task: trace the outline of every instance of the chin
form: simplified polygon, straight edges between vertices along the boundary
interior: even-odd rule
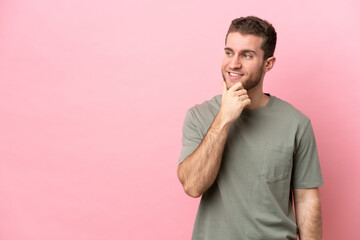
[[[224,81],[226,82],[227,89],[231,88],[235,83],[231,82],[228,80]]]
[[[224,76],[224,74],[222,74],[223,78],[223,79],[226,83],[227,89],[231,88],[232,86],[239,82],[241,82],[244,86],[244,82],[240,80],[241,79],[231,81],[230,79]]]
[[[239,81],[234,81],[226,80],[226,84],[228,89],[230,88],[237,83],[240,82],[242,83],[243,86],[244,84],[242,81],[238,80]]]

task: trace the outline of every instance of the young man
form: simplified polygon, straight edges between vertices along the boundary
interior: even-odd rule
[[[183,128],[183,144],[177,173],[186,193],[194,198],[202,196],[195,223],[192,239],[219,239],[223,240],[242,239],[267,239],[297,239],[297,231],[302,240],[322,239],[320,200],[318,188],[323,184],[314,135],[309,118],[286,102],[263,92],[263,82],[265,73],[271,70],[275,63],[274,53],[276,42],[276,32],[272,25],[265,21],[256,17],[247,17],[233,20],[227,34],[225,44],[225,53],[222,64],[223,86],[222,94],[211,99],[188,110]],[[296,221],[293,210],[293,196],[295,205]]]

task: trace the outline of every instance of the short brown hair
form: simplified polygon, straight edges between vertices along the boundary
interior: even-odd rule
[[[266,21],[254,16],[244,17],[238,18],[233,20],[230,26],[226,35],[225,44],[227,39],[228,34],[232,32],[238,32],[241,34],[249,34],[258,36],[262,37],[263,41],[261,47],[264,52],[264,60],[268,58],[273,56],[275,49],[277,37],[276,31],[272,25]]]

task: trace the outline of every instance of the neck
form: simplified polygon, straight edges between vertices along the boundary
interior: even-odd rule
[[[248,91],[248,95],[251,100],[251,104],[246,108],[251,109],[255,109],[264,107],[268,102],[269,100],[269,96],[265,95],[262,89],[262,85],[260,84],[256,87]]]
[[[251,97],[249,96],[251,100],[251,104],[246,108],[250,109],[255,109],[264,107],[268,102],[269,100],[269,96],[268,96],[263,93],[259,96],[255,97]]]

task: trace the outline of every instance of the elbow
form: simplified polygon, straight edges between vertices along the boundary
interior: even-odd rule
[[[193,198],[198,198],[202,196],[202,193],[199,191],[198,191],[192,187],[190,186],[185,185],[187,184],[183,184],[183,186],[185,193],[189,196]]]
[[[197,198],[201,196],[202,196],[203,193],[197,189],[194,185],[189,183],[189,182],[181,173],[181,168],[179,165],[177,173],[179,181],[180,181],[184,190],[187,195],[193,198]]]

